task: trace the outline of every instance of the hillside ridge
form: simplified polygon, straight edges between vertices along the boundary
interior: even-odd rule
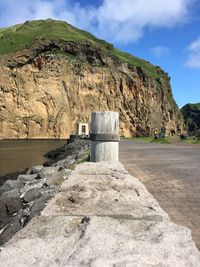
[[[185,105],[181,108],[181,109],[186,126],[187,129],[189,134],[191,135],[195,135],[199,133],[200,131],[200,103],[189,103]]]
[[[0,28],[0,55],[2,55],[20,51],[24,49],[30,48],[34,43],[42,38],[44,39],[64,41],[73,41],[82,43],[86,41],[98,46],[105,53],[116,57],[122,61],[133,65],[139,67],[143,68],[147,75],[153,78],[159,78],[161,69],[159,66],[155,66],[149,62],[122,51],[116,48],[112,44],[100,39],[96,38],[95,36],[88,32],[74,27],[66,22],[57,20],[47,19],[48,20],[43,20],[27,21],[24,23],[5,28]]]

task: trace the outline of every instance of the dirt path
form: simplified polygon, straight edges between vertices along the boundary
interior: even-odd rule
[[[148,190],[157,200],[161,206],[170,216],[175,223],[189,227],[192,231],[193,240],[194,240],[198,248],[200,249],[200,145],[194,145],[178,143],[179,144],[159,144],[129,141],[120,141],[120,160],[131,174],[136,177],[145,185]]]

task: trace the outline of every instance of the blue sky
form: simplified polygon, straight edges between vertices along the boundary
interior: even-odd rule
[[[171,83],[174,97],[180,108],[187,103],[193,103],[200,102],[200,0],[168,0],[164,1],[158,0],[62,0],[0,0],[0,27],[5,27],[33,19],[43,19],[47,18],[60,19],[64,20],[75,26],[89,31],[98,37],[106,40],[112,43],[117,47],[132,54],[145,59],[156,65],[160,66],[167,72],[171,78]]]

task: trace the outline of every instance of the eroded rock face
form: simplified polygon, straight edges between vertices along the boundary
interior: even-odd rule
[[[182,111],[186,126],[187,130],[189,135],[195,135],[200,137],[200,103],[195,103],[197,104],[186,104],[186,105],[182,107],[181,111]]]
[[[0,138],[65,138],[76,129],[77,123],[82,122],[90,122],[91,112],[100,110],[102,111],[111,110],[120,112],[120,121],[121,135],[129,136],[132,135],[147,135],[152,133],[156,127],[158,129],[165,127],[168,133],[176,133],[183,128],[183,123],[182,116],[173,99],[168,75],[162,71],[159,66],[157,71],[160,78],[155,79],[148,77],[142,69],[122,62],[118,59],[112,56],[106,55],[97,47],[88,43],[62,42],[39,40],[31,49],[22,51],[15,54],[0,57],[0,70],[1,74],[0,85],[0,128],[1,126]]]
[[[149,266],[182,267],[200,267],[200,254],[192,241],[190,232],[187,228],[176,225],[169,220],[168,216],[137,179],[129,175],[120,163],[101,163],[86,163],[78,165],[68,180],[63,183],[59,193],[50,201],[40,216],[36,217],[11,239],[3,248],[0,254],[1,263],[5,266],[77,266],[94,266],[98,267],[107,266],[131,266],[145,267]]]

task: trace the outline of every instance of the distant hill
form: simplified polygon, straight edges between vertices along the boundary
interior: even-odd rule
[[[192,135],[194,135],[198,132],[196,131],[200,131],[200,103],[195,103],[197,104],[186,104],[186,105],[182,107],[181,111],[182,111],[186,126],[189,134]]]

